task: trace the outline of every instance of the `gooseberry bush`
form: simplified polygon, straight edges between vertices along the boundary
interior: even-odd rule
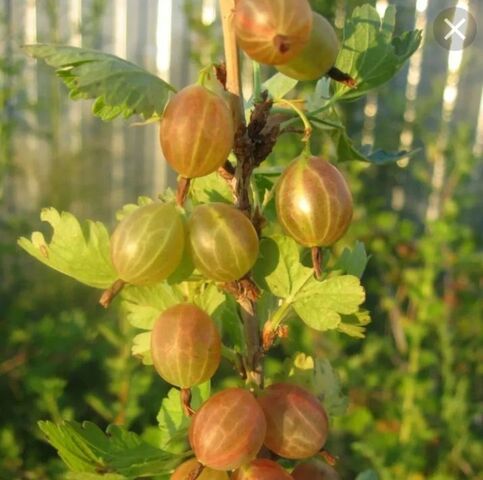
[[[337,478],[336,452],[325,451],[332,416],[343,414],[346,402],[329,360],[291,351],[282,372],[269,375],[264,368],[264,360],[274,346],[290,337],[291,326],[299,321],[318,332],[331,330],[362,339],[371,315],[363,308],[365,292],[360,280],[369,259],[361,243],[331,251],[353,222],[353,201],[343,164],[350,161],[385,164],[412,153],[358,150],[347,134],[337,104],[358,98],[391,79],[419,46],[421,35],[417,30],[394,37],[395,9],[388,7],[383,18],[369,4],[355,9],[340,34],[304,0],[219,0],[226,57],[217,65],[208,65],[200,73],[197,83],[180,90],[128,61],[101,52],[60,45],[27,45],[26,52],[52,66],[76,99],[94,99],[93,113],[106,121],[140,115],[146,123],[159,123],[161,148],[168,164],[179,174],[176,191],[161,192],[158,199],[140,198],[137,204],[120,206],[117,224],[110,235],[103,223],[88,221],[83,225],[71,214],[50,208],[43,210],[40,217],[54,228],[49,242],[39,231],[19,240],[20,246],[44,264],[89,286],[103,290],[99,302],[106,308],[119,300],[131,324],[140,331],[132,340],[132,353],[172,388],[160,405],[158,444],[146,443],[139,435],[112,424],[105,433],[91,422],[40,423],[40,428],[72,472],[72,478],[111,479],[150,477],[179,480],[211,479],[262,480]],[[287,132],[300,133],[300,153],[288,167],[263,167],[280,137]],[[239,62],[252,62],[254,88],[250,97],[243,99]],[[221,362],[231,365],[236,374],[209,385]],[[322,151],[312,151],[315,138]]]

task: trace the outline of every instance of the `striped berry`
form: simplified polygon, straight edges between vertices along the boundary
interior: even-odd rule
[[[202,310],[193,304],[180,304],[169,308],[162,313],[155,323],[151,337],[151,352],[154,365],[160,376],[170,384],[183,388],[188,388],[206,381],[211,378],[219,366],[221,351],[221,343],[220,336],[212,319]]]
[[[168,204],[155,203],[139,208],[125,217],[118,225],[112,235],[110,245],[111,259],[120,279],[128,283],[136,285],[145,285],[158,282],[168,277],[176,268],[180,262],[183,254],[185,239],[185,228],[182,215],[174,205]]]
[[[266,459],[257,459],[237,470],[232,476],[231,480],[292,480],[292,476],[283,469],[280,465],[273,461]]]
[[[288,76],[300,80],[313,80],[318,79],[328,72],[335,64],[339,50],[339,42],[335,30],[325,17],[314,12],[313,15],[313,26],[310,38],[307,44],[298,55],[288,62],[276,67],[279,71]]]
[[[250,220],[234,206],[222,203],[212,203],[198,206],[194,209],[188,223],[189,237],[189,243],[194,264],[206,278],[221,282],[226,282],[238,280],[250,270],[257,259],[259,248],[259,242],[257,234]]]
[[[234,18],[235,29],[239,46],[253,59],[261,63],[276,65],[283,64],[296,56],[308,42],[312,26],[312,13],[309,2],[305,0],[238,0],[235,7]]]
[[[239,388],[229,388],[214,395],[203,404],[193,417],[189,432],[190,443],[197,459],[202,464],[216,470],[233,470],[254,459],[262,446],[266,430],[266,421],[262,410],[253,395],[247,390]]]
[[[199,462],[194,458],[185,462],[178,467],[175,471],[170,478],[170,480],[188,480],[195,477],[195,472],[197,472],[200,466]],[[229,480],[229,477],[227,473],[222,471],[218,471],[205,467],[204,467],[200,475],[195,480]]]
[[[316,397],[307,391],[297,386],[284,383],[280,383],[269,386],[258,399],[266,418],[267,424],[267,431],[264,443],[271,450],[278,455],[290,459],[301,459],[310,457],[318,453],[326,442],[328,431],[328,420],[326,412]]]
[[[307,247],[328,246],[334,243],[343,236],[351,222],[353,210],[352,197],[348,186],[344,178],[337,168],[322,158],[313,156],[300,156],[288,166],[280,178],[276,190],[276,207],[278,220],[288,235],[292,237],[299,243]]]
[[[224,99],[201,85],[192,85],[183,89],[174,96],[167,105],[160,126],[160,140],[163,153],[167,161],[175,171],[184,177],[191,178],[204,176],[215,171],[224,164],[233,146],[234,138],[234,124],[231,111]]]
[[[340,477],[334,468],[326,464],[321,461],[315,460],[310,461],[306,462],[300,464],[295,468],[291,474],[294,480],[340,480]]]

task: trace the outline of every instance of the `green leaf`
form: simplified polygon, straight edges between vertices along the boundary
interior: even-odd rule
[[[177,288],[168,284],[167,282],[162,282],[155,285],[138,287],[129,285],[124,288],[121,293],[122,303],[122,307],[127,316],[128,321],[135,327],[146,330],[151,330],[157,317],[159,316],[161,312],[172,306],[184,301],[183,296]]]
[[[179,464],[185,456],[181,455],[174,455],[151,446],[142,441],[136,434],[127,431],[121,427],[110,425],[105,433],[94,424],[86,421],[82,425],[73,421],[67,421],[61,424],[56,424],[46,421],[40,421],[39,426],[49,442],[57,451],[70,470],[89,474],[118,474],[130,479],[155,475],[167,474]]]
[[[308,325],[316,330],[323,331],[337,328],[341,321],[341,314],[349,315],[358,311],[359,305],[363,303],[365,299],[365,293],[357,277],[348,275],[329,278],[323,281],[318,281],[313,279],[305,285],[303,289],[296,297],[293,305],[294,309],[301,319]]]
[[[172,388],[163,400],[158,414],[157,419],[161,433],[160,438],[160,447],[164,450],[173,453],[182,453],[189,450],[187,434],[190,421],[183,411],[179,389]],[[209,398],[211,389],[209,381],[191,389],[192,397],[191,406],[196,410]]]
[[[421,31],[413,31],[405,33],[399,37],[393,38],[395,26],[395,7],[391,5],[386,9],[385,16],[381,19],[376,9],[367,4],[354,9],[352,17],[347,20],[344,29],[344,37],[343,46],[336,63],[336,67],[356,80],[357,84],[356,88],[350,88],[342,84],[336,84],[336,97],[344,99],[354,99],[387,82],[399,71],[405,62],[418,48],[421,42],[422,35]]]
[[[145,119],[162,115],[170,93],[176,91],[173,87],[158,77],[136,65],[113,55],[93,50],[69,46],[47,44],[25,45],[24,50],[33,57],[44,60],[47,64],[55,68],[56,73],[69,88],[71,99],[95,99],[93,107],[93,113],[107,122],[119,116],[126,118],[136,114],[140,115]]]
[[[413,156],[420,151],[417,149],[410,151],[388,152],[384,150],[380,149],[370,152],[366,146],[359,149],[356,148],[352,140],[347,134],[344,128],[337,128],[333,130],[332,137],[336,148],[338,161],[342,162],[347,161],[361,161],[375,164],[376,165],[384,165],[397,162],[405,158]]]
[[[285,298],[294,296],[313,274],[312,269],[303,266],[300,261],[300,248],[294,240],[287,236],[281,235],[275,235],[271,237],[262,239],[260,246],[260,252],[258,260],[254,267],[253,272],[254,279],[263,289],[267,289],[273,293],[277,297]]]
[[[356,480],[379,480],[379,477],[377,473],[373,470],[367,470],[363,472],[356,477]]]
[[[99,222],[86,221],[86,225],[83,229],[77,219],[71,214],[67,212],[60,213],[53,208],[47,208],[42,210],[40,217],[42,221],[49,223],[53,229],[53,234],[49,244],[41,232],[33,232],[30,240],[24,237],[18,240],[19,246],[44,264],[89,286],[102,289],[108,287],[118,278],[110,260],[109,243],[109,235],[104,225]]]
[[[132,355],[140,359],[144,365],[153,365],[153,362],[151,354],[151,331],[148,331],[137,334],[133,339],[133,344],[131,350]]]
[[[297,85],[298,81],[287,76],[281,73],[277,73],[262,84],[262,91],[267,90],[270,96],[275,99],[280,99],[284,97],[288,93]]]
[[[315,358],[299,353],[285,363],[283,374],[285,378],[289,377],[290,381],[307,389],[320,399],[330,417],[343,415],[346,411],[348,404],[348,398],[342,393],[340,380],[336,372],[328,360],[323,358]],[[284,381],[284,377],[279,380]]]
[[[342,322],[338,325],[337,329],[341,332],[353,337],[361,339],[365,337],[365,333],[366,327],[371,321],[370,313],[366,310],[361,310],[353,314],[342,316]]]
[[[78,472],[68,472],[65,478],[68,480],[125,480],[127,477],[117,474],[98,474]]]
[[[232,203],[233,200],[233,196],[225,180],[216,172],[206,176],[193,179],[190,186],[190,196],[195,204],[215,202],[221,202]]]
[[[337,261],[334,267],[335,270],[342,270],[345,274],[354,276],[361,278],[367,265],[369,258],[366,252],[364,244],[361,242],[357,241],[353,249],[346,247]]]

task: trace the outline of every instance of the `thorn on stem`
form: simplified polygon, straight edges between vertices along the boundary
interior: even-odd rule
[[[107,289],[103,293],[100,298],[99,303],[101,305],[105,308],[109,307],[113,300],[120,292],[126,284],[122,279],[118,279]]]

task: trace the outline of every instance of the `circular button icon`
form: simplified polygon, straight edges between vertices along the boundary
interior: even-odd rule
[[[477,34],[477,24],[474,18],[468,10],[457,7],[453,7],[444,10],[439,14],[434,22],[433,27],[434,36],[437,42],[444,48],[448,50],[461,50],[470,45],[474,40]]]

